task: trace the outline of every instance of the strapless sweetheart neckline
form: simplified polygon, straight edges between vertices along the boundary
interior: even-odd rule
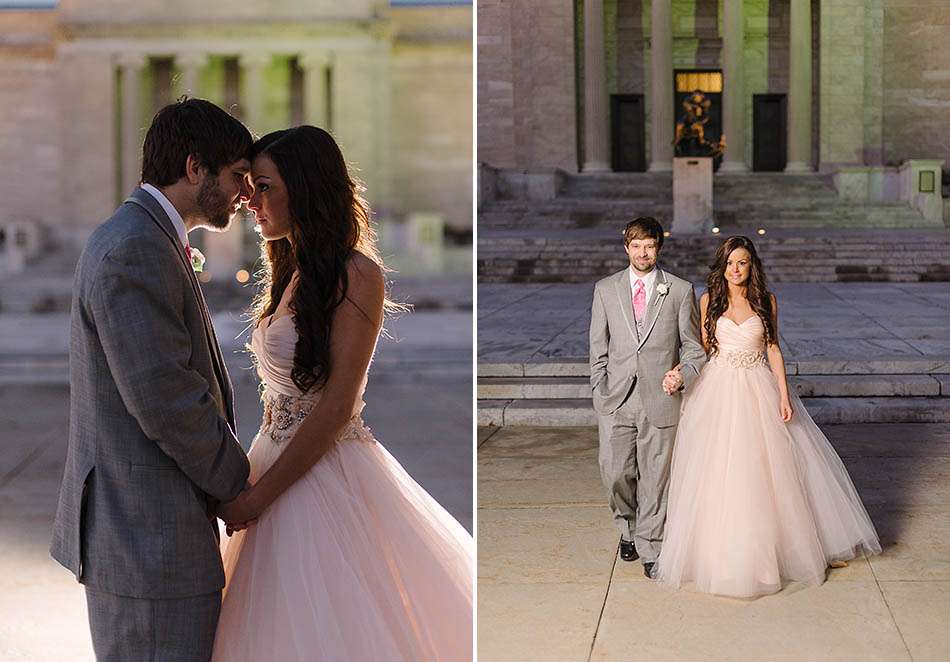
[[[718,319],[724,319],[732,322],[735,326],[740,327],[742,326],[750,320],[754,319],[759,317],[757,315],[753,315],[748,317],[740,323],[737,323],[733,320],[723,315]]]

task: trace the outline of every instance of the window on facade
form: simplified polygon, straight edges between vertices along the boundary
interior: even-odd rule
[[[722,73],[718,71],[694,71],[690,72],[680,72],[676,73],[676,88],[677,92],[686,93],[698,90],[704,93],[721,93],[723,88]]]

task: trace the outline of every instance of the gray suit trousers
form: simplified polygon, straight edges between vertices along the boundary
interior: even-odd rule
[[[677,425],[659,428],[648,423],[640,397],[638,384],[624,403],[611,415],[598,414],[599,436],[599,464],[613,518],[624,540],[633,541],[642,562],[655,562],[660,553],[667,511],[667,501],[672,453]]]
[[[208,662],[211,658],[216,628],[221,606],[221,592],[191,597],[166,599],[145,599],[121,596],[85,588],[92,641],[97,662]]]

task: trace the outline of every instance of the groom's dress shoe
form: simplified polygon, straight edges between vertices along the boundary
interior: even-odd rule
[[[638,557],[635,546],[633,542],[621,539],[620,544],[620,552],[619,552],[621,560],[629,562],[637,559]]]
[[[655,580],[657,575],[656,576],[655,562],[647,562],[643,564],[644,568],[644,574],[648,579]]]

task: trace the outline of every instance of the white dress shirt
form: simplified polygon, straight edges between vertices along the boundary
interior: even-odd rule
[[[187,230],[182,217],[175,207],[159,189],[148,183],[143,183],[141,188],[153,196],[159,203],[168,216],[176,230],[183,247],[187,247],[189,245],[187,237]]]
[[[632,296],[636,291],[636,284],[638,280],[642,280],[645,290],[645,300],[648,307],[654,294],[654,288],[657,275],[657,269],[655,266],[649,273],[641,277],[636,274],[631,265],[628,269]]]

